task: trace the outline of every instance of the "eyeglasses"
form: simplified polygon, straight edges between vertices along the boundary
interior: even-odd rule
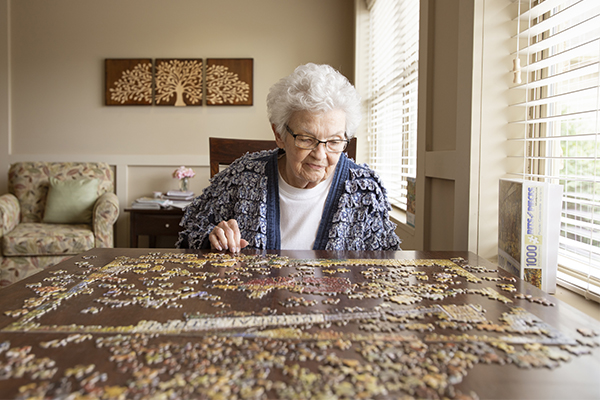
[[[295,134],[286,124],[286,130],[291,134],[294,139],[295,146],[302,149],[307,150],[313,150],[317,148],[320,143],[325,144],[326,151],[333,153],[338,153],[343,152],[346,148],[348,144],[349,140],[341,139],[337,139],[325,141],[322,141],[310,136]]]

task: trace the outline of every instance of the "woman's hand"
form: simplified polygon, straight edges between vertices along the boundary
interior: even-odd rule
[[[236,253],[249,244],[246,240],[241,238],[241,234],[236,219],[231,219],[228,221],[222,221],[213,229],[209,235],[209,240],[212,248],[220,251],[224,250],[228,250],[233,253]]]

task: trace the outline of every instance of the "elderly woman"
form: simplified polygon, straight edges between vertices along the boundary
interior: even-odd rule
[[[181,248],[209,248],[237,252],[246,246],[257,249],[324,250],[398,250],[400,241],[394,231],[396,225],[389,221],[388,213],[390,206],[380,178],[365,165],[358,165],[343,153],[360,123],[360,98],[356,90],[343,75],[327,65],[308,64],[299,67],[290,75],[282,79],[271,88],[267,98],[268,115],[279,149],[246,154],[212,178],[210,186],[186,209],[177,246]]]

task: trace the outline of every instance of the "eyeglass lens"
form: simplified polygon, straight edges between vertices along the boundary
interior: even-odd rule
[[[294,134],[292,130],[287,126],[285,127],[288,131],[294,138],[295,145],[300,148],[308,150],[312,150],[316,148],[320,143],[324,143],[328,151],[333,152],[340,152],[344,151],[347,146],[347,140],[337,140],[321,141],[315,138],[310,136],[300,135]]]

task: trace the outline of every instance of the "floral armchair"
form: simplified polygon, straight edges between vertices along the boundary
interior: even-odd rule
[[[9,193],[0,196],[0,286],[6,286],[82,252],[95,247],[113,247],[113,227],[119,215],[119,203],[114,191],[114,173],[107,163],[75,162],[19,162],[11,165],[9,172]],[[68,197],[58,197],[60,185],[68,185],[84,181],[94,183],[88,191],[93,197],[88,196],[89,205],[88,220],[72,223],[62,223],[61,219],[48,222],[49,190],[52,194],[53,203],[64,206],[65,200],[78,201],[78,193],[66,192]]]

